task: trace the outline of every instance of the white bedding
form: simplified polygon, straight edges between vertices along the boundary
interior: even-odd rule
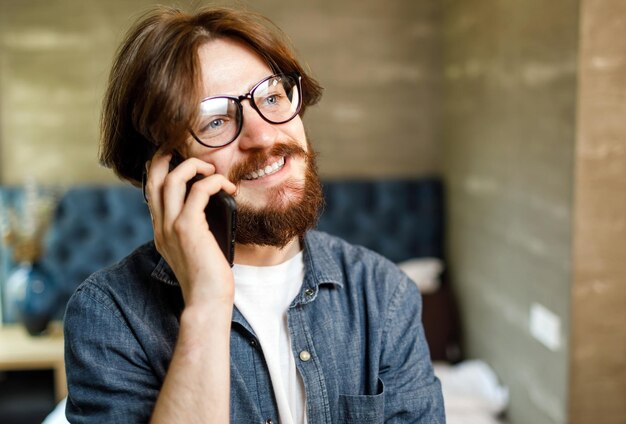
[[[478,360],[469,360],[453,366],[442,363],[434,363],[435,373],[440,380],[442,385],[445,407],[447,424],[497,424],[501,422],[497,418],[505,410],[509,398],[508,389],[499,384],[496,374],[485,362]]]

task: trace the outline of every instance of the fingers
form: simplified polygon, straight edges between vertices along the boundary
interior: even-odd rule
[[[180,214],[185,203],[187,183],[191,179],[198,174],[205,175],[212,175],[216,172],[214,166],[210,164],[195,158],[190,158],[182,163],[166,175],[163,184],[163,219],[165,223],[172,223]]]
[[[222,175],[215,174],[194,183],[186,200],[184,207],[179,216],[179,219],[192,222],[198,219],[203,219],[202,225],[206,225],[206,220],[204,217],[204,210],[209,201],[210,197],[219,191],[223,190],[230,194],[234,193],[236,189],[235,185]],[[203,213],[198,214],[199,210]]]
[[[229,181],[223,176],[215,173],[215,169],[213,165],[196,158],[187,159],[170,172],[169,166],[172,155],[157,152],[151,161],[147,163],[148,173],[146,188],[155,234],[155,240],[160,239],[175,229],[174,225],[178,220],[177,228],[185,228],[198,229],[197,225],[203,225],[199,218],[204,219],[203,211],[207,204],[210,196],[222,189],[231,194],[235,192],[236,186]],[[193,184],[189,194],[186,200],[187,182],[198,174],[208,176]]]

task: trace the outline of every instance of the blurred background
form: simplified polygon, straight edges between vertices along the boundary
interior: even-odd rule
[[[619,0],[530,0],[514,2],[499,0],[289,0],[219,2],[265,13],[291,37],[299,56],[326,89],[321,103],[308,111],[305,121],[313,145],[319,152],[320,173],[324,179],[441,177],[445,187],[446,265],[460,309],[465,357],[486,360],[511,392],[506,418],[512,423],[626,423],[626,195],[626,21],[626,2]],[[142,0],[0,0],[0,185],[19,186],[29,177],[45,185],[118,184],[112,173],[97,164],[100,103],[114,52],[128,27],[154,3]],[[169,3],[188,9],[203,2],[181,2]]]

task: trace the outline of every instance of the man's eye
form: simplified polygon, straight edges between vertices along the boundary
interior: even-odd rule
[[[203,131],[208,131],[218,129],[225,124],[225,120],[221,118],[217,118],[210,121],[203,127]]]
[[[270,95],[265,98],[265,104],[268,105],[276,105],[280,102],[281,98],[282,97],[278,94],[273,94],[275,95]]]
[[[209,124],[209,127],[212,128],[217,128],[224,124],[224,120],[222,119],[214,119],[216,120],[212,120]]]

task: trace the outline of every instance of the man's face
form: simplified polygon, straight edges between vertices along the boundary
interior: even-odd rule
[[[196,157],[214,165],[217,173],[225,175],[239,187],[236,196],[239,211],[237,237],[238,243],[283,246],[297,236],[301,236],[314,225],[323,200],[313,154],[308,145],[301,118],[297,116],[283,124],[269,124],[251,106],[248,100],[243,100],[243,126],[239,135],[232,143],[220,148],[205,147],[190,136],[181,152],[188,157]],[[224,95],[238,96],[250,91],[257,83],[273,74],[268,65],[253,51],[238,41],[222,38],[204,44],[198,51],[201,67],[205,97]]]
[[[237,203],[255,209],[261,209],[267,206],[284,207],[294,200],[299,200],[297,191],[285,188],[303,186],[306,168],[305,157],[295,154],[277,152],[272,153],[272,148],[279,145],[292,145],[307,152],[308,148],[303,124],[299,115],[286,123],[278,125],[268,123],[251,107],[249,101],[243,99],[243,127],[235,142],[220,148],[209,148],[200,144],[190,137],[185,146],[184,156],[196,157],[215,165],[217,173],[227,176],[238,185]],[[255,53],[242,43],[231,39],[221,38],[204,44],[199,50],[199,55],[204,86],[204,97],[220,95],[231,95],[238,96],[249,91],[255,84],[273,73],[266,63]],[[280,165],[278,170],[254,179],[248,179],[253,172],[273,165]],[[250,169],[252,163],[255,169]]]

